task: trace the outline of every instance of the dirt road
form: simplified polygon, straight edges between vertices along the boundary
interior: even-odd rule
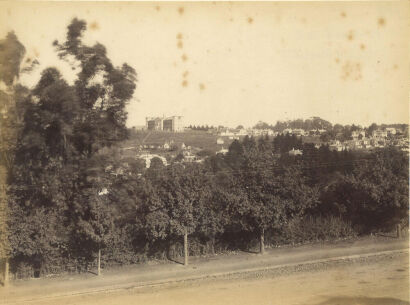
[[[193,258],[188,268],[178,264],[137,265],[125,268],[106,270],[100,278],[90,274],[73,275],[14,282],[8,290],[0,289],[0,300],[5,304],[76,304],[80,305],[91,304],[206,304],[377,304],[404,304],[400,300],[408,302],[408,251],[402,252],[408,245],[408,239],[392,240],[367,239],[363,240],[280,249],[270,249],[265,256],[249,253],[240,253],[207,258]],[[376,299],[382,297],[396,300]],[[356,299],[362,295],[364,299]]]
[[[267,275],[262,278],[255,273],[254,277],[243,279],[221,279],[204,281],[188,284],[179,284],[174,286],[157,289],[153,288],[141,290],[135,289],[113,293],[59,298],[45,301],[29,303],[29,304],[90,305],[153,304],[170,305],[200,304],[229,305],[251,305],[255,304],[262,305],[284,304],[329,305],[366,305],[370,304],[389,305],[409,304],[409,273],[408,254],[403,253],[397,255],[380,257],[375,260],[342,265],[330,266],[322,270],[311,270],[271,277]]]

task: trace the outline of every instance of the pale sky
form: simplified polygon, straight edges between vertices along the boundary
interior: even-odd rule
[[[85,41],[91,43],[98,41],[107,47],[108,55],[116,66],[126,62],[138,72],[138,83],[134,98],[128,107],[128,126],[144,125],[146,116],[183,115],[186,124],[204,124],[234,126],[239,125],[252,126],[260,120],[271,123],[281,120],[319,116],[333,123],[368,125],[372,123],[409,123],[410,60],[409,39],[410,35],[410,6],[408,1],[392,2],[265,2],[203,3],[154,2],[139,3],[113,2],[97,3],[75,2],[0,2],[0,39],[13,29],[27,50],[26,57],[37,58],[41,65],[34,73],[22,77],[21,81],[28,86],[34,85],[42,69],[48,66],[57,66],[71,83],[74,73],[57,58],[52,46],[52,40],[63,41],[69,21],[75,17],[86,20],[88,24]]]

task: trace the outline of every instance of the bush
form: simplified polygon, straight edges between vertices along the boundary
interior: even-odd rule
[[[284,239],[291,243],[300,243],[318,241],[331,240],[343,238],[353,237],[357,236],[357,234],[350,223],[345,221],[340,218],[332,216],[324,217],[310,217],[312,216],[304,218],[296,218],[290,221],[283,229]]]

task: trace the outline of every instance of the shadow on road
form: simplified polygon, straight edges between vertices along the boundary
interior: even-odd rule
[[[410,303],[399,299],[393,298],[383,298],[357,297],[335,296],[337,297],[331,297],[326,300],[323,302],[316,304],[319,305],[351,305],[355,304],[366,305],[409,305]]]

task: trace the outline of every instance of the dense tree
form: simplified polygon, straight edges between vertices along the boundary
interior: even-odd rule
[[[396,224],[408,221],[408,159],[403,152],[398,151],[394,148],[388,148],[374,153],[369,160],[357,164],[352,174],[343,177],[339,183],[335,186],[335,193],[334,197],[338,199],[338,203],[343,206],[344,216],[351,219],[361,232],[368,232],[377,229],[390,229]]]

